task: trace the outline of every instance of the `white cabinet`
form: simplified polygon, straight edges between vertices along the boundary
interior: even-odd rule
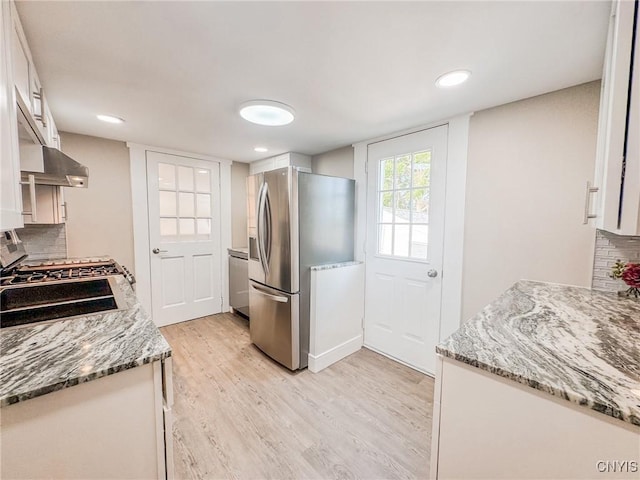
[[[12,79],[15,86],[15,100],[25,116],[30,117],[30,122],[33,126],[39,140],[43,145],[58,147],[57,142],[58,133],[39,78],[31,54],[14,2],[4,2],[10,4],[11,22],[10,26],[11,46]]]
[[[496,479],[577,479],[638,478],[637,465],[635,471],[629,462],[637,462],[640,442],[640,428],[563,399],[552,396],[529,387],[448,358],[438,357],[434,402],[430,479],[473,478]],[[610,466],[616,461],[620,462],[614,471]]]
[[[255,161],[250,164],[250,175],[285,167],[292,166],[298,167],[301,171],[311,172],[311,157],[296,153],[288,153],[269,158]]]
[[[0,207],[0,231],[23,227],[24,223],[60,223],[65,221],[66,214],[61,187],[21,186],[20,177],[20,170],[28,170],[34,172],[43,172],[42,145],[60,148],[60,142],[58,133],[45,97],[13,2],[3,1],[0,5],[0,107]],[[32,214],[23,217],[23,211],[32,211],[32,203],[36,203],[36,209],[40,214],[33,218]]]
[[[30,57],[23,36],[20,35],[21,31],[17,28],[19,25],[14,21],[12,21],[11,30],[11,58],[13,66],[13,81],[17,92],[28,106],[31,112],[30,103],[31,79],[32,74],[30,71]],[[16,9],[12,9],[12,19]]]
[[[0,181],[0,231],[23,227],[20,181],[20,173],[18,139],[14,81],[12,58],[12,29],[11,4],[3,1],[0,5],[0,119]]]
[[[640,56],[640,35],[636,34],[634,43],[634,20],[638,15],[638,1],[618,0],[613,4],[608,37],[602,84],[598,136],[596,171],[597,202],[596,227],[621,235],[640,235]]]
[[[24,224],[58,224],[65,223],[67,219],[67,206],[64,197],[63,187],[47,185],[33,185],[28,183],[22,185],[22,196]]]
[[[1,451],[0,474],[1,478],[73,478],[94,479],[115,478],[173,479],[171,424],[172,391],[171,378],[171,358],[158,361],[7,406],[2,408],[0,423]]]

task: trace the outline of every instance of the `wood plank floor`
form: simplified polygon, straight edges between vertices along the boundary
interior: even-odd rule
[[[221,314],[161,328],[173,349],[174,367],[174,437],[176,478],[251,479],[423,479],[428,478],[433,390],[432,379],[365,348],[317,374],[305,370],[293,373],[273,362],[249,342],[248,320],[232,314]]]

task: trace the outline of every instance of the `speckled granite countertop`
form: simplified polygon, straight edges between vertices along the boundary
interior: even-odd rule
[[[117,275],[116,279],[118,287],[122,290],[127,305],[126,309],[91,314],[58,321],[10,328],[0,330],[0,406],[5,406],[165,358],[171,355],[170,346],[138,302],[132,289],[124,277]]]
[[[640,426],[640,302],[613,294],[575,287],[527,281],[520,281],[464,324],[461,328],[435,349],[443,355],[562,398],[632,424]]]

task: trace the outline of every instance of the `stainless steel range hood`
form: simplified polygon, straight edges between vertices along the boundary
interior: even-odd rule
[[[34,175],[35,184],[88,188],[88,168],[74,160],[56,148],[42,146],[42,153],[44,168],[44,172],[39,172],[21,171],[21,180],[27,182],[30,175]]]

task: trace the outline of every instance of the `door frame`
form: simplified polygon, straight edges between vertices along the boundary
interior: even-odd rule
[[[367,173],[368,145],[444,125],[448,126],[447,148],[448,152],[446,165],[443,263],[442,268],[441,313],[439,325],[438,343],[442,341],[458,329],[462,321],[462,284],[466,180],[469,122],[473,112],[445,120],[378,137],[353,144],[354,152],[354,177],[356,181],[356,237],[355,256],[356,260],[364,262],[366,270],[365,253],[367,229]],[[364,304],[365,319],[367,314],[367,308]],[[363,318],[363,328],[365,323]]]
[[[150,250],[148,204],[146,151],[148,151],[219,163],[220,171],[220,246],[222,301],[222,312],[229,312],[229,289],[228,274],[227,249],[231,247],[231,167],[232,161],[210,156],[127,142],[130,158],[131,192],[132,197],[135,275],[136,279],[136,296],[148,314],[152,315]]]

